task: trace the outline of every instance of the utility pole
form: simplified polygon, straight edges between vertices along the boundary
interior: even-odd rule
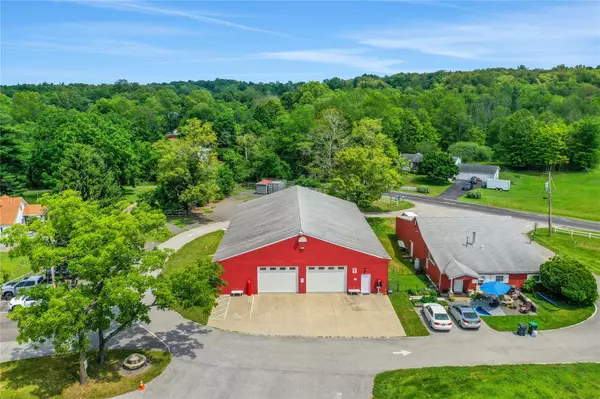
[[[549,167],[548,174],[548,236],[551,237],[552,235],[552,182],[551,171],[551,167]]]

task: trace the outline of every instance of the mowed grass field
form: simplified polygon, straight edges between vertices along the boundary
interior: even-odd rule
[[[413,191],[408,191],[406,192],[431,196],[437,196],[449,188],[453,183],[433,183],[428,180],[425,175],[420,175],[411,173],[407,173],[402,175],[402,186],[416,187],[425,186],[429,187],[430,191],[428,194],[424,194]]]
[[[538,229],[535,237],[535,241],[558,254],[571,257],[588,267],[594,273],[600,276],[600,238],[591,238],[563,233],[553,232],[552,237],[548,237],[548,229]],[[600,202],[600,198],[597,200]]]
[[[574,364],[512,365],[461,367],[443,367],[397,370],[381,373],[376,376],[373,391],[373,399],[458,399],[469,398],[506,399],[510,398],[571,399],[598,398],[600,390],[600,363],[579,363]]]
[[[0,252],[0,282],[11,280],[14,278],[21,276],[31,271],[30,265],[29,261],[27,257],[19,257],[11,259],[8,252]]]
[[[588,172],[552,172],[553,183],[552,194],[553,215],[555,215],[596,221],[600,221],[600,167]],[[544,188],[544,184],[547,180],[547,173],[526,171],[522,172],[516,172],[500,171],[500,179],[514,181],[509,191],[501,191],[481,189],[482,199],[469,199],[464,196],[459,198],[460,201],[470,202],[493,206],[540,213],[548,213],[547,195]]]

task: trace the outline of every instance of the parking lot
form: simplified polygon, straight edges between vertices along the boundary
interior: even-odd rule
[[[15,323],[8,319],[8,301],[0,300],[0,342],[6,342],[15,340],[18,334],[18,330]]]
[[[236,297],[220,297],[218,306],[214,309],[208,322],[210,326],[232,331],[264,335],[318,337],[398,337],[406,335],[387,296],[383,295],[350,295],[329,293],[300,295],[286,294],[266,294]]]
[[[495,331],[488,326],[483,320],[479,329],[464,329],[460,327],[454,317],[448,312],[450,318],[453,324],[451,331],[441,331],[435,330],[430,327],[428,322],[424,316],[422,308],[417,308],[415,309],[419,314],[420,318],[429,331],[433,336],[439,335],[444,336],[448,334],[458,335],[466,337],[470,337],[469,333],[470,334],[477,334],[492,335]]]

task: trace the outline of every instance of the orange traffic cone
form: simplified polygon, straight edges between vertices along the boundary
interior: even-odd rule
[[[140,381],[139,390],[141,390],[142,391],[146,389],[145,385],[144,385],[143,381]]]

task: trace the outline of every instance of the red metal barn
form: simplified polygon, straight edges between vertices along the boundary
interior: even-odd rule
[[[403,216],[396,219],[396,235],[404,244],[413,259],[419,259],[419,267],[423,269],[433,283],[440,291],[451,290],[458,293],[467,292],[488,281],[501,281],[519,288],[528,277],[539,275],[539,266],[554,255],[550,251],[534,242],[530,243],[528,238],[512,218],[507,216],[463,217],[409,217]]]
[[[252,201],[240,204],[212,261],[222,264],[224,270],[223,279],[229,284],[222,290],[226,295],[234,291],[242,291],[247,294],[268,293],[357,292],[365,294],[381,292],[385,294],[387,287],[389,256],[355,204],[302,187],[295,186]]]

